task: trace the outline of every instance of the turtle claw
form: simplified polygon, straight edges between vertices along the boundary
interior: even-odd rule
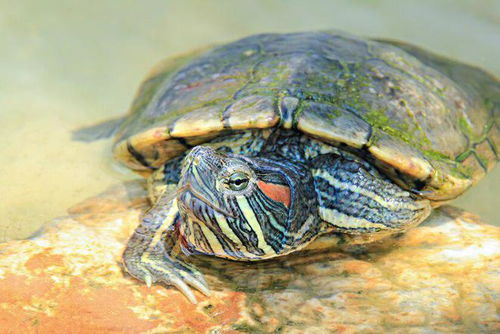
[[[197,301],[189,286],[196,289],[208,297],[210,293],[208,286],[201,273],[186,264],[171,259],[165,256],[161,257],[155,256],[146,253],[137,261],[126,261],[125,266],[129,274],[137,279],[144,281],[147,286],[151,287],[153,283],[161,283],[174,286],[184,294],[188,298],[191,303],[196,304]]]
[[[210,291],[206,282],[201,274],[194,272],[194,274],[188,275],[187,276],[185,272],[180,272],[181,275],[184,281],[188,283],[191,286],[195,288],[202,293],[207,296],[210,296]]]
[[[152,284],[152,278],[150,274],[148,272],[144,277],[144,281],[147,287],[150,288],[151,288]]]
[[[173,285],[185,295],[191,303],[196,304],[197,302],[196,298],[191,290],[186,283],[182,280],[176,277],[176,278],[169,282],[169,283]]]

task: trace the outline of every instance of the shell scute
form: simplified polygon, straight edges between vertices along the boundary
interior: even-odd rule
[[[327,142],[338,144],[343,143],[355,148],[361,148],[367,144],[371,134],[371,126],[354,113],[344,110],[340,110],[334,106],[315,102],[304,102],[302,108],[301,112],[297,120],[297,129],[305,133]]]
[[[310,32],[304,33],[255,35],[225,45],[209,49],[160,65],[142,85],[134,102],[129,116],[120,129],[114,149],[116,157],[133,169],[145,171],[157,167],[190,147],[201,143],[229,130],[281,127],[299,131],[333,145],[346,145],[391,172],[392,179],[397,182],[421,184],[428,198],[439,201],[456,197],[485,174],[497,161],[500,138],[497,121],[500,110],[500,81],[476,68],[438,56],[408,44],[392,41],[365,39],[337,32]]]
[[[169,132],[170,136],[183,138],[184,137],[189,137],[203,135],[208,133],[219,132],[224,128],[224,126],[221,115],[220,107],[216,105],[210,105],[192,111],[181,116],[174,122]]]
[[[371,143],[368,149],[374,158],[397,170],[418,180],[425,180],[435,171],[432,165],[419,150],[383,132],[381,132],[376,135],[377,137],[376,141]]]
[[[223,116],[226,129],[227,128],[238,130],[239,129],[251,129],[268,128],[274,126],[279,122],[280,118],[274,105],[274,99],[269,96],[258,96],[252,95],[240,99],[225,110]]]

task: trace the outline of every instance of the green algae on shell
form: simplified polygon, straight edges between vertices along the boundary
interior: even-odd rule
[[[500,137],[496,121],[500,108],[500,84],[498,80],[481,70],[428,52],[414,46],[398,42],[361,38],[338,32],[310,32],[304,33],[255,35],[226,45],[212,47],[160,64],[144,82],[135,99],[128,117],[120,127],[114,148],[115,156],[131,168],[145,174],[186,150],[191,146],[200,144],[225,131],[266,128],[277,126],[295,129],[334,145],[344,145],[386,170],[392,179],[401,184],[419,184],[424,196],[437,202],[455,198],[481,178],[496,162]],[[139,155],[145,159],[137,161]]]

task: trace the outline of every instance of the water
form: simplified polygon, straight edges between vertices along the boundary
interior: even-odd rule
[[[0,159],[0,240],[27,237],[44,222],[64,214],[69,206],[101,191],[117,181],[137,177],[112,167],[110,156],[110,143],[104,141],[91,144],[71,142],[70,130],[107,118],[120,115],[126,111],[139,82],[150,67],[162,58],[210,43],[226,42],[254,33],[328,29],[339,29],[362,35],[394,38],[409,41],[435,51],[484,68],[500,76],[500,2],[496,1],[276,1],[91,1],[29,0],[13,2],[2,0],[0,6],[0,118],[3,144]],[[498,198],[500,186],[500,171],[498,167],[481,183],[458,200],[455,204],[481,215],[486,222],[498,223]]]

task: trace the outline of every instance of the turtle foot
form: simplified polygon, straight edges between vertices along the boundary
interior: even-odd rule
[[[160,255],[145,253],[139,258],[133,258],[125,259],[125,266],[128,273],[135,278],[144,282],[149,287],[154,283],[161,283],[174,286],[182,292],[193,304],[198,303],[191,289],[190,286],[198,290],[206,296],[210,296],[210,291],[206,282],[201,273],[194,268],[185,263],[171,259],[164,255]]]

